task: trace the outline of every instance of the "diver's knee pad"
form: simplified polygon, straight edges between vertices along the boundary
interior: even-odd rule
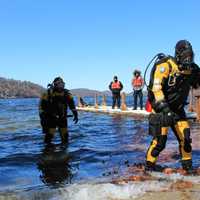
[[[165,147],[167,139],[167,135],[161,135],[157,137],[157,143],[155,147],[152,151],[151,154],[153,157],[157,157],[159,154]]]

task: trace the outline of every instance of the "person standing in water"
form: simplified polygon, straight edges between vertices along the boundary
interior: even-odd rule
[[[62,78],[58,77],[56,77],[51,85],[49,83],[49,87],[45,93],[41,95],[39,106],[39,114],[42,128],[45,135],[44,143],[51,143],[56,131],[56,128],[58,128],[61,138],[61,139],[63,143],[67,143],[68,141],[68,135],[67,116],[67,112],[68,106],[73,113],[75,125],[78,121],[78,113],[76,109],[73,97],[70,93],[69,90],[65,89],[65,84]]]

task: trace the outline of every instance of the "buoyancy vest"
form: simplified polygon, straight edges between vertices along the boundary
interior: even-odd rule
[[[114,89],[121,89],[121,85],[119,81],[115,82],[112,82],[111,88]]]
[[[69,102],[68,90],[64,90],[64,92],[60,94],[61,93],[53,92],[52,93],[48,91],[48,113],[51,115],[66,116],[67,114],[67,109]]]
[[[132,82],[132,85],[135,87],[141,87],[143,85],[143,81],[142,77],[136,77],[138,78],[134,78]]]

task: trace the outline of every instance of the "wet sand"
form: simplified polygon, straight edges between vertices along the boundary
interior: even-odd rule
[[[200,184],[193,184],[192,187],[188,188],[170,188],[170,189],[165,191],[151,192],[150,191],[144,194],[144,195],[137,198],[134,200],[200,200]]]

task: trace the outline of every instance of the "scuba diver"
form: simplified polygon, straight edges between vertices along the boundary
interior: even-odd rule
[[[109,84],[109,88],[112,92],[112,109],[114,109],[117,102],[117,106],[119,110],[120,109],[121,103],[121,95],[120,93],[123,88],[123,86],[121,82],[119,81],[117,76],[114,76],[113,81]]]
[[[137,108],[137,102],[139,96],[140,105],[140,108],[142,111],[143,107],[143,95],[142,91],[144,84],[143,77],[142,79],[141,72],[138,70],[134,70],[133,74],[134,76],[132,80],[132,85],[134,93],[133,92],[134,102],[133,110],[136,110]]]
[[[46,92],[41,96],[39,106],[39,113],[41,125],[45,136],[44,142],[47,143],[51,143],[56,131],[56,128],[58,128],[61,137],[62,143],[68,143],[68,138],[67,117],[67,112],[68,106],[72,112],[74,117],[73,121],[75,122],[75,125],[78,121],[78,113],[76,109],[73,97],[70,93],[69,90],[65,89],[65,84],[62,78],[58,77],[56,77],[53,82],[53,83],[48,85],[48,88]]]
[[[200,86],[200,69],[197,64],[194,63],[194,54],[192,46],[187,40],[181,40],[177,42],[175,49],[175,56],[166,56],[163,54],[159,54],[152,59],[147,68],[149,67],[153,59],[157,58],[151,71],[150,80],[148,88],[148,99],[151,104],[152,108],[152,112],[149,116],[149,134],[153,136],[151,143],[147,151],[146,158],[145,169],[148,171],[156,170],[156,166],[155,164],[160,153],[164,149],[166,144],[168,131],[169,127],[172,129],[179,143],[179,152],[180,150],[182,168],[189,172],[192,170],[192,150],[190,132],[190,127],[184,110],[184,106],[187,105],[187,98],[189,94],[191,87],[196,88]]]

